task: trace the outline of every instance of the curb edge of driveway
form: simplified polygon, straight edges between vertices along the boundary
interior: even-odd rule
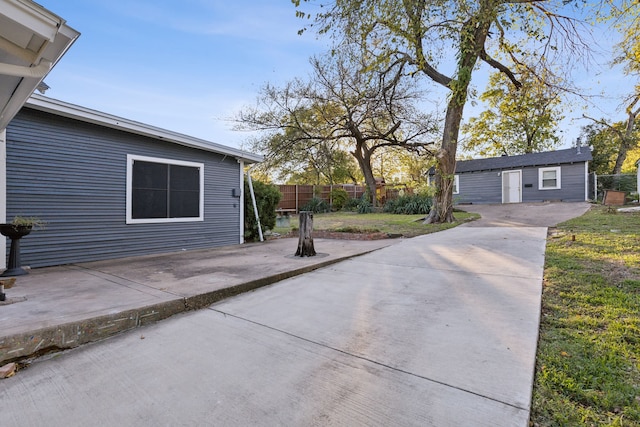
[[[115,314],[102,315],[58,325],[41,328],[32,331],[10,335],[0,339],[0,364],[16,362],[21,366],[28,366],[30,359],[75,348],[88,343],[100,341],[118,334],[169,318],[177,314],[205,308],[224,299],[254,290],[343,261],[370,253],[380,249],[376,248],[359,253],[340,257],[253,280],[230,287],[186,297],[181,297],[142,307],[124,310]]]

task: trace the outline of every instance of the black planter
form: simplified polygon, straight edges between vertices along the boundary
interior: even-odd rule
[[[32,225],[0,224],[0,234],[10,238],[11,239],[11,243],[7,268],[0,276],[1,277],[7,277],[25,275],[29,273],[21,268],[20,253],[20,239],[30,233],[32,229]]]

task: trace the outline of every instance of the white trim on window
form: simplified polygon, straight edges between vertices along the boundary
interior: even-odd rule
[[[555,167],[547,167],[538,169],[539,183],[538,190],[546,190],[561,189],[561,166]]]
[[[454,175],[453,190],[453,194],[459,194],[460,190],[459,181],[459,175]]]
[[[202,163],[152,157],[128,154],[127,156],[126,189],[126,224],[156,223],[164,223],[187,222],[204,221],[204,164]],[[152,218],[136,219],[132,218],[132,201],[133,167],[134,161],[140,161],[172,165],[184,166],[198,168],[199,172],[199,217],[170,218]]]

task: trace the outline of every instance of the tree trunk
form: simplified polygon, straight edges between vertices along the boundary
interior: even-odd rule
[[[632,111],[630,108],[628,111],[628,116],[625,130],[624,134],[620,133],[621,142],[615,164],[612,174],[616,175],[621,173],[622,168],[623,164],[626,159],[628,151],[632,147],[633,138],[633,133],[636,115],[637,115],[638,111]]]
[[[356,159],[359,165],[365,179],[365,182],[370,193],[371,201],[373,207],[377,207],[376,187],[376,183],[371,164],[371,154],[363,143],[357,143],[356,149],[351,153]]]
[[[453,215],[453,185],[455,177],[456,154],[459,132],[464,108],[468,95],[468,89],[474,67],[483,49],[492,21],[495,16],[498,2],[492,1],[480,2],[481,8],[472,18],[465,22],[461,31],[460,57],[456,73],[456,77],[448,86],[452,92],[447,108],[441,148],[436,156],[436,192],[431,210],[423,223],[440,223],[453,222],[455,219]]]
[[[449,103],[445,120],[445,126],[441,148],[436,156],[437,160],[435,180],[436,191],[431,209],[424,223],[447,223],[455,221],[453,214],[453,188],[455,173],[457,142],[457,138],[464,104],[460,105],[453,105],[453,96]]]
[[[306,256],[315,256],[316,252],[314,246],[312,235],[313,227],[313,212],[307,211],[301,211],[299,215],[299,238],[298,247],[295,256],[305,257]]]

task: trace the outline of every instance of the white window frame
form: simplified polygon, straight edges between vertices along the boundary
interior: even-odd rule
[[[459,183],[459,175],[454,175],[454,183],[453,194],[459,194],[460,190]]]
[[[561,169],[560,165],[555,167],[547,167],[538,169],[539,180],[539,184],[538,189],[541,190],[552,190],[561,189]],[[544,173],[550,171],[556,171],[556,186],[552,187],[543,187],[543,177]]]
[[[168,223],[204,221],[204,163],[192,162],[170,159],[144,156],[128,154],[127,159],[126,194],[126,224],[157,223]],[[147,162],[181,166],[194,167],[199,169],[199,217],[171,218],[132,218],[132,197],[133,167],[134,161],[142,161]]]

